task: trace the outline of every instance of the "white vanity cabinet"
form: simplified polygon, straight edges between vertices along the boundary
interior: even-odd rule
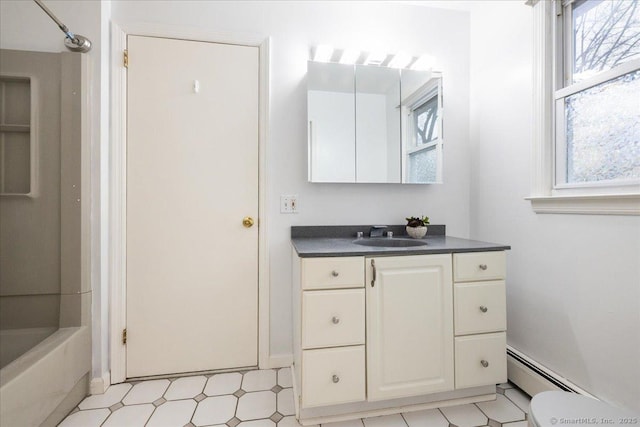
[[[495,384],[507,381],[506,354],[506,296],[505,283],[506,257],[504,251],[453,254],[454,278],[455,360],[455,384],[457,389],[466,388],[486,384]]]
[[[294,254],[293,262],[294,270],[294,297],[297,301],[294,305],[295,325],[295,372],[300,406],[305,408],[365,401],[365,301],[364,278],[364,257],[297,258]]]
[[[293,270],[294,353],[293,373],[297,415],[302,425],[312,425],[340,420],[393,413],[395,409],[405,411],[434,408],[446,404],[461,404],[495,399],[495,384],[506,381],[505,254],[503,250],[479,252],[416,255],[324,257],[299,257],[295,249],[292,254]]]
[[[405,397],[450,390],[454,388],[452,288],[452,266],[450,254],[432,255],[378,257],[366,258],[367,332],[367,397],[369,401]]]

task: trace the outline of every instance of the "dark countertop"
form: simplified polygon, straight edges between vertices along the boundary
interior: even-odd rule
[[[485,251],[499,251],[511,249],[508,245],[466,239],[437,234],[433,235],[428,234],[423,240],[427,241],[427,246],[407,247],[371,247],[354,244],[355,237],[350,237],[350,233],[342,237],[299,237],[302,233],[292,231],[293,236],[291,240],[294,247],[300,257],[367,256],[410,255],[474,252]],[[407,236],[394,234],[394,239],[411,239]],[[335,235],[336,233],[328,233]]]

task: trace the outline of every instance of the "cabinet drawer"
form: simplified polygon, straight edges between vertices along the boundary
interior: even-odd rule
[[[506,270],[506,256],[504,251],[496,251],[494,252],[479,252],[454,254],[454,281],[475,281],[504,279]]]
[[[312,407],[345,403],[365,400],[365,346],[360,346],[312,350],[304,350],[302,356],[302,407]]]
[[[365,344],[365,289],[347,289],[341,290],[303,291],[302,328],[302,345],[304,349],[337,346]]]
[[[506,297],[504,281],[488,281],[482,282],[456,283],[454,287],[454,322],[456,335],[464,335],[478,333],[504,331],[506,327]]]
[[[455,338],[455,385],[457,389],[502,383],[507,381],[506,350],[506,332],[488,334],[474,335]]]
[[[302,259],[301,272],[301,281],[303,289],[319,289],[364,287],[364,257],[330,257],[328,258],[308,258]]]

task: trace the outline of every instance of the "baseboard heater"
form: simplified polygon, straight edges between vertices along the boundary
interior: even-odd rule
[[[594,398],[596,397],[582,389],[565,378],[548,369],[524,354],[510,346],[507,346],[507,354],[508,376],[510,381],[514,383],[528,394],[532,396],[540,392],[550,390],[560,390],[580,394]]]

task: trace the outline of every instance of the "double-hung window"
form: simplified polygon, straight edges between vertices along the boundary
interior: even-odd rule
[[[535,150],[540,163],[532,201],[544,213],[546,207],[555,206],[556,211],[574,213],[608,213],[637,214],[640,206],[640,85],[640,2],[633,0],[542,0],[533,6],[539,9],[536,23],[539,48],[534,49],[538,81],[533,88],[547,93],[535,97],[538,101],[536,112],[541,116],[536,124],[545,128],[538,131]],[[574,203],[587,201],[584,211]],[[606,207],[622,201],[622,205]]]
[[[441,117],[442,103],[440,80],[434,80],[432,84],[423,88],[418,95],[413,94],[412,99],[408,102],[406,127],[408,131],[404,167],[405,182],[412,183],[437,183],[442,182],[442,140]]]

